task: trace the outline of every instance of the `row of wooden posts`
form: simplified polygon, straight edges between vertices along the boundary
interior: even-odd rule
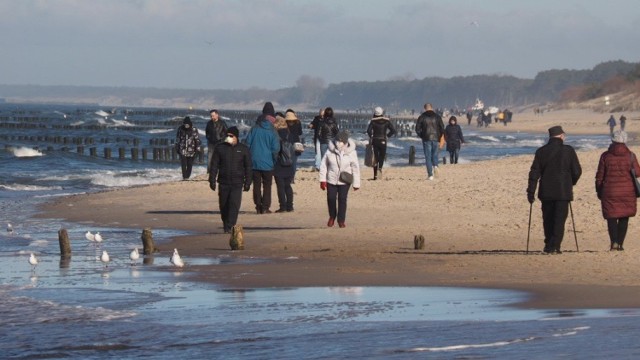
[[[152,230],[149,228],[144,228],[141,234],[141,238],[143,250],[143,255],[149,255],[143,258],[143,263],[147,265],[153,264],[153,259],[152,255],[160,250],[154,245]],[[60,246],[61,266],[64,264],[68,265],[72,255],[72,249],[67,229],[62,228],[58,232],[59,248]]]

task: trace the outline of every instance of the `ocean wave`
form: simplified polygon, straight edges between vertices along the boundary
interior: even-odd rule
[[[12,191],[44,191],[61,190],[62,188],[58,186],[39,186],[35,185],[17,184],[0,184],[0,189]]]
[[[107,171],[95,173],[89,175],[90,181],[93,185],[108,187],[118,187],[116,188],[153,184],[181,180],[181,175],[178,169],[166,169],[147,169],[139,171]],[[206,169],[200,169],[194,166],[192,176],[196,176],[206,171]]]
[[[423,347],[410,349],[409,352],[432,352],[451,351],[482,348],[496,347],[500,347],[514,344],[518,343],[531,341],[537,339],[534,337],[529,337],[527,338],[518,339],[503,341],[499,341],[491,343],[479,344],[466,344],[454,345],[439,347]]]
[[[7,149],[14,154],[13,155],[16,157],[37,157],[45,155],[41,152],[39,150],[25,147],[11,147]]]
[[[120,126],[134,126],[133,124],[126,120],[122,120],[112,119],[113,124],[117,127]]]
[[[497,137],[489,135],[479,135],[478,138],[484,140],[492,142],[500,142],[500,141]]]
[[[152,134],[161,134],[165,133],[172,132],[175,130],[173,129],[150,129],[152,130],[148,130],[147,133]]]

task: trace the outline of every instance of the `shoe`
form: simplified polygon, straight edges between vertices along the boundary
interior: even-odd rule
[[[434,176],[429,176],[428,179],[429,180],[431,181],[434,180]]]
[[[262,213],[264,214],[268,214],[272,213],[272,211],[268,209],[265,210],[264,209]]]
[[[275,213],[282,213],[287,211],[288,210],[282,208],[277,210],[276,209]]]
[[[434,166],[434,175],[438,175],[439,171],[438,166]]]
[[[610,251],[619,250],[619,245],[617,243],[613,242],[611,244]]]
[[[260,206],[256,206],[256,210],[257,214],[262,214],[263,212],[262,208]]]
[[[295,210],[292,208],[288,209],[287,208],[286,212],[292,212]]]
[[[544,247],[543,252],[548,254],[553,252],[553,249],[546,247]]]
[[[333,227],[334,226],[335,218],[332,218],[330,217],[327,223],[328,228],[329,227]]]
[[[619,245],[618,249],[616,250],[620,251],[624,251],[624,247],[623,249],[622,245]]]
[[[346,226],[347,225],[343,222],[339,222],[339,227],[341,228],[345,228]]]
[[[560,249],[557,249],[553,250],[552,254],[562,254],[562,251]]]

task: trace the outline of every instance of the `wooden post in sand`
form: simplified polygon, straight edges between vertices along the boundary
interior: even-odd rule
[[[60,253],[61,257],[67,257],[71,256],[71,248],[67,230],[63,228],[58,231],[59,244],[60,248]]]
[[[141,237],[143,245],[143,254],[146,255],[150,255],[154,253],[156,249],[153,240],[152,232],[150,228],[147,228],[143,229]]]
[[[424,249],[424,244],[425,240],[423,235],[415,235],[414,238],[414,249],[416,250],[420,250]]]
[[[415,165],[415,152],[416,154],[415,146],[411,145],[409,151],[409,165]]]

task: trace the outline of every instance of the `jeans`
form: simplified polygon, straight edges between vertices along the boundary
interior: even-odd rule
[[[453,150],[449,150],[450,158],[450,163],[452,164],[456,164],[458,163],[459,153],[460,149],[455,149]]]
[[[322,144],[321,142],[320,147],[320,158],[322,159],[327,151],[328,149],[328,143],[326,144]],[[319,170],[319,167],[318,168]]]
[[[439,153],[438,149],[439,145],[439,141],[435,140],[423,140],[423,147],[426,165],[428,176],[433,176],[433,167],[438,165],[438,159]]]
[[[315,143],[315,168],[318,169],[320,168],[321,160],[322,157],[320,144],[319,140],[316,140]]]
[[[545,249],[550,250],[560,250],[565,230],[565,223],[568,215],[569,201],[556,201],[548,200],[546,201],[542,201],[542,206],[543,224],[545,240]]]
[[[329,213],[330,218],[337,219],[338,223],[344,223],[346,218],[347,204],[347,199],[350,185],[339,185],[327,184],[327,201]],[[337,210],[336,207],[336,201],[337,203]]]
[[[294,177],[288,176],[286,177],[274,176],[276,184],[278,200],[279,202],[279,210],[293,211],[293,190],[291,185]]]
[[[270,209],[271,203],[271,190],[272,186],[273,170],[264,171],[262,170],[252,170],[253,195],[253,199],[256,206],[256,210],[260,212],[265,211]]]

